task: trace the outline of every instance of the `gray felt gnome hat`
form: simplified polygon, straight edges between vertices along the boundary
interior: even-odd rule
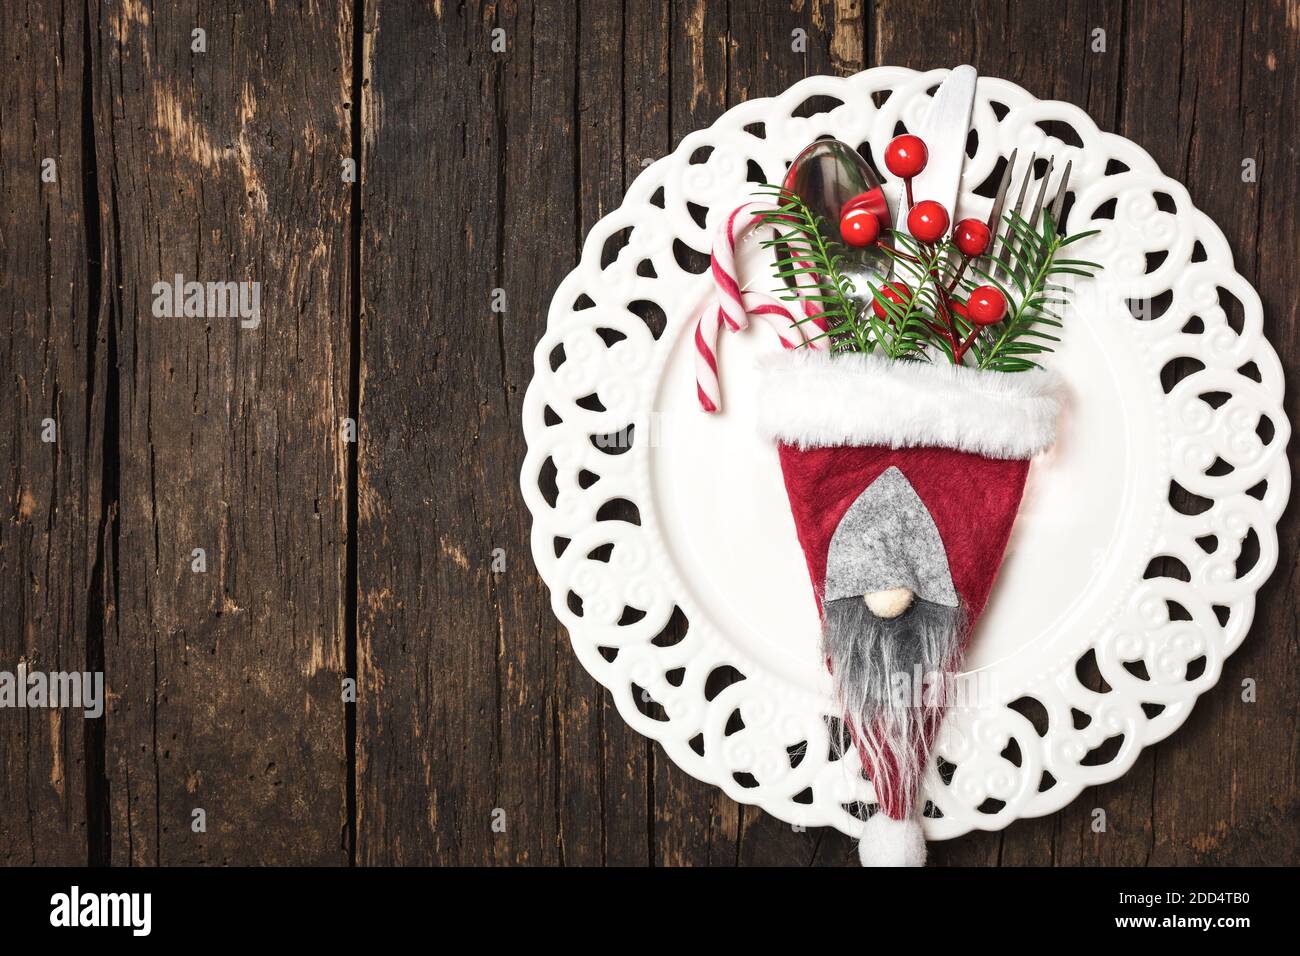
[[[902,587],[924,600],[947,607],[956,607],[959,602],[951,577],[944,545],[934,519],[900,469],[891,466],[863,491],[842,518],[833,535],[828,552],[824,600],[829,601]]]

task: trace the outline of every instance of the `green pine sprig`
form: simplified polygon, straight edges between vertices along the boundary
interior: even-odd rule
[[[1051,212],[1044,209],[1042,223],[1037,229],[1014,211],[1006,216],[1006,230],[997,257],[988,257],[999,268],[995,274],[978,267],[971,270],[981,279],[1001,291],[1008,304],[1007,316],[1000,322],[982,331],[971,346],[977,368],[1009,372],[1041,367],[1032,357],[1053,351],[1060,339],[1054,332],[1062,327],[1062,318],[1073,290],[1056,278],[1066,276],[1092,278],[1103,266],[1089,260],[1062,258],[1059,254],[1063,248],[1096,234],[1099,230],[1090,230],[1065,237],[1058,236]],[[967,278],[962,285],[968,292],[980,283]]]
[[[883,288],[871,287],[873,300],[886,314],[884,320],[877,316],[873,308],[864,308],[862,320],[870,323],[883,351],[891,358],[929,360],[928,347],[938,348],[951,361],[954,355],[953,346],[943,334],[942,294],[933,279],[942,274],[948,251],[944,244],[925,245],[902,233],[889,229],[892,244],[882,244],[881,248],[894,262],[896,279],[887,282]],[[889,288],[901,302],[885,296],[884,288]],[[902,286],[906,287],[907,295],[898,294]]]
[[[783,188],[766,184],[759,191],[776,199],[778,206],[760,217],[761,224],[773,227],[774,236],[761,242],[764,248],[775,249],[774,274],[782,286],[779,297],[786,302],[812,301],[818,303],[826,331],[808,337],[810,341],[830,337],[833,351],[875,352],[878,348],[890,358],[922,358],[930,337],[925,325],[926,308],[932,307],[925,290],[917,286],[901,304],[888,300],[875,286],[870,289],[872,296],[887,311],[888,321],[877,316],[872,308],[858,306],[856,285],[841,269],[843,254],[840,244],[828,237],[823,218],[815,215],[799,195]],[[812,321],[805,317],[799,323]]]
[[[774,236],[763,240],[762,247],[775,250],[774,274],[781,286],[779,298],[792,303],[815,301],[830,330],[810,336],[810,340],[837,334],[831,330],[843,328],[854,314],[853,297],[856,291],[853,281],[840,269],[843,257],[836,244],[827,238],[822,218],[814,215],[805,202],[794,193],[781,187],[765,184],[758,191],[776,200],[776,207],[762,214],[759,223],[773,227]],[[869,343],[860,342],[861,350],[870,351]],[[811,320],[805,317],[797,321],[802,324]]]
[[[1064,276],[1093,277],[1102,267],[1095,262],[1059,257],[1061,249],[1096,234],[1095,230],[1059,237],[1049,211],[1044,210],[1042,225],[1037,229],[1014,212],[1005,216],[1005,231],[986,254],[958,273],[959,257],[951,240],[925,244],[898,230],[889,230],[890,241],[880,247],[894,261],[893,278],[883,287],[869,286],[870,301],[861,306],[853,280],[843,272],[843,247],[829,237],[825,222],[796,194],[784,188],[764,184],[758,191],[776,201],[776,207],[760,216],[761,224],[772,227],[774,235],[761,244],[775,251],[774,274],[780,284],[779,297],[788,303],[817,302],[827,329],[808,338],[830,338],[832,351],[881,353],[892,359],[929,361],[936,350],[954,364],[972,364],[980,369],[1013,372],[1039,367],[1032,357],[1053,350],[1071,291],[1061,280]],[[968,322],[953,305],[957,285],[967,294],[985,282],[1001,291],[1008,304],[1006,318],[982,329]],[[992,273],[975,263],[987,262]]]

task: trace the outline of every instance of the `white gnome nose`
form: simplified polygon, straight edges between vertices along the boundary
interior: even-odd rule
[[[872,613],[879,618],[886,619],[893,619],[898,617],[908,610],[914,600],[914,592],[905,586],[886,589],[865,593],[863,597],[865,604]]]

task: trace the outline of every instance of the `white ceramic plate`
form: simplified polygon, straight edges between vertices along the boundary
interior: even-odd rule
[[[1118,778],[1145,747],[1176,730],[1250,628],[1255,593],[1277,563],[1275,525],[1289,495],[1282,366],[1261,332],[1260,299],[1235,269],[1222,233],[1139,146],[1098,128],[1074,105],[1037,100],[1013,83],[982,77],[972,121],[978,140],[965,168],[958,215],[984,215],[998,156],[1035,153],[1074,161],[1068,231],[1102,227],[1084,255],[1105,265],[1102,280],[1081,286],[1060,350],[1047,360],[1068,382],[1069,402],[1056,449],[1035,460],[1003,570],[966,660],[983,694],[981,705],[951,711],[938,748],[945,765],[927,781],[927,837],[936,840],[1056,811],[1086,787]],[[818,619],[773,448],[754,428],[753,357],[778,347],[758,325],[720,343],[724,412],[707,416],[696,409],[691,335],[695,316],[712,289],[700,269],[718,221],[762,180],[778,183],[794,154],[818,136],[831,135],[880,156],[899,123],[915,129],[945,72],[878,68],[847,78],[809,77],[778,97],[743,103],[638,176],[621,207],[592,228],[580,263],[555,293],[524,407],[523,495],[534,516],[533,555],[582,664],[612,693],[622,715],[690,773],[793,824],[834,826],[855,834],[872,793],[854,758],[833,760],[827,723],[836,710],[818,649]],[[742,279],[767,289],[762,253],[752,241],[740,253]],[[1166,392],[1161,370],[1178,357],[1192,359],[1194,371]],[[1195,506],[1171,505],[1171,482],[1195,496]]]

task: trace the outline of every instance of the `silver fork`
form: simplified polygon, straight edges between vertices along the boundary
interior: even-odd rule
[[[1010,233],[997,243],[996,238],[1000,233],[1004,216],[1003,209],[1019,150],[1014,150],[1003,173],[987,224],[995,239],[985,260],[984,269],[1000,282],[1010,278],[1010,274],[992,259],[997,258],[1005,259],[1008,248],[1015,242]],[[1030,228],[1035,228],[1046,202],[1046,197],[1054,166],[1054,158],[1049,158],[1049,165],[1043,176],[1036,196],[1026,205],[1037,156],[1031,154],[1014,203],[1010,210],[1027,222]],[[1066,164],[1052,202],[1051,213],[1055,228],[1059,232],[1061,228],[1060,215],[1068,188],[1072,161]]]
[[[1072,160],[1067,162],[1057,189],[1057,193],[1051,209],[1052,218],[1057,234],[1064,234],[1062,218],[1062,213],[1067,192],[1072,168]]]

